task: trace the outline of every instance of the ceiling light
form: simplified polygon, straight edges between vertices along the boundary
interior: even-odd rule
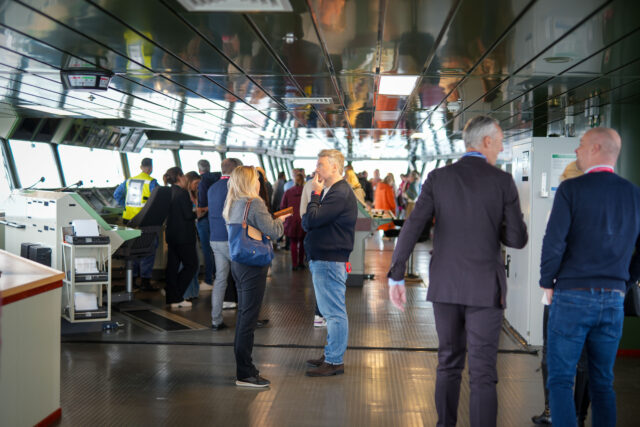
[[[333,104],[333,99],[330,97],[283,97],[282,99],[285,103],[298,105],[317,104]]]
[[[60,109],[56,108],[50,107],[34,104],[22,104],[17,106],[19,107],[31,109],[52,114],[66,116],[78,116],[82,114],[80,113],[74,112]]]
[[[465,70],[461,68],[441,68],[439,71],[440,74],[465,74]]]
[[[380,77],[379,94],[386,95],[391,95],[406,96],[411,94],[415,86],[417,80],[419,76],[410,76],[384,75]]]
[[[546,62],[551,63],[564,63],[569,62],[573,59],[572,58],[567,56],[550,56],[552,57],[547,57],[543,58]]]
[[[268,12],[292,12],[293,10],[289,0],[271,0],[267,1],[259,0],[178,0],[184,7],[189,12]]]

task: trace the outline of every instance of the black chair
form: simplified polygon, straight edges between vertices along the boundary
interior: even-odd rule
[[[162,227],[170,209],[171,195],[171,187],[156,186],[142,210],[127,223],[128,227],[140,229],[142,233],[139,237],[124,242],[112,256],[116,259],[122,259],[126,261],[126,291],[130,294],[133,290],[133,271],[135,262],[152,254],[156,249],[156,242],[159,237]]]

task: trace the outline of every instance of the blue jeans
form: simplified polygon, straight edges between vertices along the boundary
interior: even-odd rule
[[[203,255],[205,266],[204,282],[211,285],[213,284],[214,261],[213,254],[210,244],[210,232],[209,221],[206,217],[196,222],[196,225],[201,248]]]
[[[571,427],[577,425],[575,408],[572,389],[577,366],[583,347],[586,346],[589,368],[589,390],[592,402],[592,426],[616,426],[616,401],[613,386],[613,368],[622,331],[624,315],[623,308],[624,295],[619,291],[610,291],[602,289],[591,290],[555,290],[553,297],[548,320],[547,341],[548,386],[551,414],[554,425]]]
[[[347,273],[346,271],[345,262],[311,260],[308,265],[311,272],[318,307],[327,322],[327,344],[324,351],[325,361],[331,364],[342,364],[348,341],[348,320],[345,299]]]

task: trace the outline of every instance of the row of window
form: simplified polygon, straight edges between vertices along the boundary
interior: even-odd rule
[[[119,152],[114,151],[67,145],[58,145],[58,151],[67,186],[82,180],[85,187],[114,187],[125,179]],[[62,186],[61,181],[50,144],[15,140],[10,140],[9,145],[13,156],[21,186],[36,188],[58,188]],[[166,170],[176,165],[173,154],[170,150],[145,148],[139,153],[126,153],[131,176],[139,174],[141,160],[146,157],[153,158],[153,175],[161,184]],[[204,152],[192,150],[179,150],[181,165],[184,171],[197,171],[197,162],[201,159],[209,160],[212,171],[220,171],[221,157],[218,152]],[[260,165],[257,153],[243,152],[229,152],[226,156],[239,158],[247,165]],[[4,167],[0,176],[0,200],[4,200],[10,192],[6,163],[2,158]],[[267,170],[269,177],[271,171]]]
[[[59,144],[58,149],[61,165],[67,186],[82,180],[85,187],[114,187],[124,180],[120,152]],[[22,187],[43,188],[61,188],[61,181],[50,144],[15,140],[10,140],[9,143],[15,162],[19,179]],[[145,148],[139,153],[126,153],[130,173],[133,177],[138,174],[142,158],[148,157],[153,159],[153,176],[162,184],[164,171],[176,165],[171,150]],[[388,173],[392,173],[398,183],[400,173],[406,173],[407,161],[359,161],[352,164],[356,172],[367,171],[371,179],[374,169],[380,169],[382,179]],[[218,152],[206,152],[191,150],[179,150],[179,156],[183,171],[197,171],[197,162],[203,158],[209,160],[212,171],[220,171],[221,157]],[[258,166],[260,162],[257,154],[250,152],[228,152],[226,156],[239,158],[244,164]],[[285,163],[279,159],[273,159],[273,163],[265,159],[264,164],[268,178],[274,181],[277,174],[271,169],[287,171]],[[6,166],[0,175],[0,200],[4,200],[10,192]],[[311,173],[315,168],[317,160],[311,159],[294,160],[294,167],[304,168],[307,174]]]

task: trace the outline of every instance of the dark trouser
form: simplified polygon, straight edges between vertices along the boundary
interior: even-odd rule
[[[304,264],[305,255],[303,241],[304,237],[300,238],[290,237],[290,247],[292,263],[293,267]]]
[[[222,301],[229,302],[237,302],[238,300],[238,294],[234,278],[233,279],[233,274],[229,274],[227,282],[227,287],[225,291],[224,300]]]
[[[205,266],[204,282],[212,286],[215,269],[215,266],[213,254],[210,243],[210,232],[209,221],[207,217],[205,217],[197,221],[196,225]]]
[[[166,303],[168,304],[183,301],[183,296],[198,268],[198,260],[195,241],[194,243],[180,245],[168,244],[168,249],[166,271]],[[183,266],[182,270],[179,270],[181,262]]]
[[[231,261],[231,271],[237,287],[238,299],[237,315],[235,333],[234,350],[237,368],[237,379],[244,379],[258,375],[259,371],[252,363],[252,352],[254,340],[254,334],[265,290],[267,274],[269,266],[257,267],[246,265]]]
[[[503,309],[491,307],[478,307],[433,302],[433,306],[437,333],[439,341],[438,360],[435,394],[435,403],[438,416],[438,426],[456,426],[462,369],[463,371],[465,363],[465,356],[468,349],[470,392],[470,414],[471,426],[495,426],[497,418],[497,397],[496,386],[498,378],[496,364],[499,339],[503,318]]]
[[[154,239],[153,250],[151,254],[145,257],[138,260],[134,261],[134,265],[133,276],[136,277],[138,276],[142,278],[148,279],[152,279],[153,268],[155,261],[156,252],[158,245],[159,240],[157,234]]]
[[[576,377],[576,381],[574,389],[574,401],[578,420],[584,421],[587,416],[590,399],[588,391],[588,358],[586,349],[584,347],[577,366]],[[543,380],[543,384],[545,400],[545,408],[549,408],[549,398],[548,389],[546,385],[548,376],[547,355],[547,329],[549,313],[549,306],[545,305],[543,315],[543,342],[541,368]]]

